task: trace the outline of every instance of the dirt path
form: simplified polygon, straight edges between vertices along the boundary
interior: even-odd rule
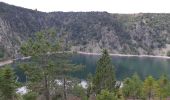
[[[7,60],[5,61],[1,61],[0,63],[0,67],[5,65],[13,63],[13,60]]]

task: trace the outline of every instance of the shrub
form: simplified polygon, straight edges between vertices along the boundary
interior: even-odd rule
[[[110,92],[107,90],[102,90],[100,94],[97,95],[97,100],[117,100],[117,99],[114,93]]]
[[[167,54],[168,57],[170,57],[170,51],[168,51]]]
[[[23,95],[23,99],[26,100],[36,100],[36,99],[38,95],[37,93],[33,92],[28,92],[27,94]]]

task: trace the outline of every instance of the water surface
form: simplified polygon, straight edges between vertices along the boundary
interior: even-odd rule
[[[141,57],[127,57],[115,56],[111,56],[113,65],[114,65],[116,73],[116,78],[119,80],[121,80],[132,75],[132,74],[136,73],[141,77],[139,78],[143,79],[149,75],[151,75],[155,78],[159,78],[160,76],[164,74],[168,76],[169,79],[170,77],[170,59],[160,58]],[[78,72],[73,73],[72,76],[82,79],[86,79],[88,74],[90,73],[93,74],[95,73],[96,65],[97,60],[100,58],[100,55],[90,55],[80,54],[76,54],[71,57],[71,59],[72,63],[77,64],[81,64],[85,65],[85,68],[82,70]],[[16,72],[19,77],[19,81],[25,81],[25,77],[22,71],[21,71],[17,69],[16,68]],[[14,62],[13,66],[16,67],[17,67]]]
[[[170,59],[160,58],[141,57],[133,57],[111,56],[113,65],[115,66],[116,76],[117,79],[120,80],[121,80],[134,74],[135,73],[136,73],[143,79],[149,75],[151,75],[155,78],[159,78],[160,76],[164,74],[168,76],[170,79]],[[73,64],[74,63],[79,64],[83,64],[87,66],[80,72],[78,72],[74,75],[80,78],[86,78],[89,72],[90,73],[95,74],[96,64],[97,61],[100,57],[100,55],[91,55],[77,54],[72,57]]]

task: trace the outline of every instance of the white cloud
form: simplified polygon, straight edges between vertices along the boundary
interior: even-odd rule
[[[1,1],[11,4],[24,7],[27,8],[33,9],[37,9],[41,11],[51,12],[52,11],[105,11],[113,13],[138,13],[143,12],[148,13],[146,12],[155,13],[170,13],[170,5],[169,7],[170,2],[167,0],[0,0]]]

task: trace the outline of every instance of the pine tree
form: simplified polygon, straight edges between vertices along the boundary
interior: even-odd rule
[[[46,97],[46,100],[48,100],[50,99],[50,95],[49,90],[50,86],[49,82],[51,78],[50,76],[54,73],[55,69],[54,71],[48,69],[51,68],[52,70],[52,66],[54,69],[54,66],[50,63],[48,59],[49,57],[49,52],[56,52],[57,50],[53,48],[55,48],[57,44],[56,41],[51,41],[54,40],[50,38],[55,34],[50,33],[46,34],[43,32],[37,32],[36,35],[35,39],[29,39],[26,43],[21,46],[21,53],[25,56],[31,56],[33,60],[34,59],[36,60],[34,65],[24,65],[23,68],[25,72],[28,72],[25,74],[29,74],[27,76],[31,83],[30,87],[31,86],[35,86],[34,88],[42,87],[43,89],[44,96]],[[43,85],[39,85],[42,83],[43,83]]]
[[[89,98],[91,93],[93,92],[93,83],[92,85],[93,77],[91,73],[89,75],[88,73],[87,80],[87,86],[88,84],[87,89],[87,97]]]
[[[162,75],[157,82],[158,84],[157,91],[158,89],[157,93],[158,91],[157,95],[158,94],[160,100],[166,99],[169,95],[170,97],[170,87],[169,89],[170,85],[169,87],[170,83],[167,77],[168,76]]]
[[[13,70],[9,67],[5,67],[1,69],[0,70],[0,98],[4,100],[14,100],[14,99],[16,95],[16,91],[18,84],[16,80],[15,74],[14,74]]]
[[[55,38],[56,37],[54,33],[37,32],[36,35],[35,39],[29,39],[26,43],[21,46],[21,53],[26,56],[31,56],[31,63],[26,63],[22,65],[22,69],[23,69],[27,77],[28,82],[27,83],[28,87],[35,92],[39,93],[43,93],[44,97],[45,95],[46,100],[48,100],[51,98],[50,95],[50,90],[54,92],[56,88],[56,80],[60,75],[63,79],[64,84],[63,86],[64,94],[63,92],[64,100],[68,99],[67,98],[66,91],[66,76],[68,72],[79,69],[79,66],[76,66],[72,64],[67,60],[70,54],[64,53],[60,47],[61,47],[59,44],[59,39]]]
[[[130,78],[126,78],[123,83],[124,85],[122,89],[122,93],[124,97],[125,99],[126,97],[126,99],[130,97],[131,93],[131,79]]]
[[[64,100],[67,100],[67,88],[66,87],[68,82],[67,81],[68,77],[69,78],[71,77],[67,75],[69,73],[83,69],[82,68],[82,66],[81,65],[77,65],[71,64],[70,60],[62,59],[58,61],[60,61],[60,64],[56,64],[58,65],[58,68],[59,70],[57,75],[62,78],[63,82],[63,96]],[[65,56],[67,57],[66,53]]]
[[[157,93],[155,86],[156,88],[156,83],[153,77],[152,76],[148,76],[145,80],[143,85],[143,89],[144,93],[145,94],[147,99],[151,100],[154,99],[155,95],[156,97],[156,91]]]
[[[97,63],[96,73],[95,73],[93,81],[94,89],[94,90],[96,93],[100,93],[101,91],[101,90],[105,89],[109,91],[114,91],[115,87],[115,73],[114,66],[112,64],[111,59],[107,51],[108,50],[104,50],[102,55],[98,62]]]
[[[125,98],[133,98],[134,100],[137,99],[141,99],[142,97],[142,93],[143,95],[142,90],[142,82],[137,74],[135,74],[130,78],[125,79],[123,88],[122,89],[123,94]]]
[[[97,95],[97,99],[95,100],[117,100],[119,99],[115,96],[114,92],[110,92],[107,90],[102,90],[100,94]]]

